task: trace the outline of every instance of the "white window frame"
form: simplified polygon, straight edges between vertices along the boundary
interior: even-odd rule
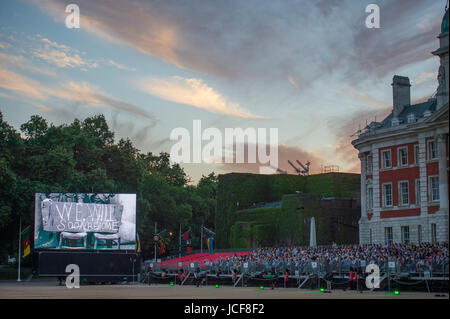
[[[421,203],[421,196],[420,183],[420,179],[416,179],[415,182],[415,203],[416,205],[420,205]]]
[[[409,205],[410,201],[409,190],[409,181],[407,180],[403,180],[398,182],[398,192],[399,202],[398,206],[405,206]],[[403,196],[404,195],[402,189],[401,185],[406,183],[407,187],[407,199],[408,199],[406,203],[404,203]]]
[[[392,182],[388,182],[390,183],[383,183],[382,186],[382,201],[383,207],[393,207],[393,191]],[[385,186],[389,186],[388,185],[390,186],[391,194],[390,193],[391,204],[389,205],[387,205],[386,200]]]
[[[367,203],[367,210],[373,210],[373,187],[374,186],[370,185],[368,186],[367,187],[367,191],[366,195]]]
[[[392,244],[393,242],[393,228],[391,227],[386,227],[384,228],[385,232],[385,243],[388,244]],[[387,235],[389,234],[390,236]]]
[[[429,197],[429,201],[432,202],[439,202],[440,198],[439,189],[439,177],[438,175],[428,176],[428,181]],[[433,185],[432,180],[435,179],[437,180],[437,198],[434,198],[433,195]]]
[[[402,147],[399,147],[397,151],[397,155],[398,167],[407,167],[409,163],[408,154],[408,147],[406,146]],[[402,150],[405,150],[406,152],[406,164],[403,164],[402,162],[402,158],[400,154]]]
[[[418,225],[418,244],[421,244],[422,242],[422,225]]]
[[[431,229],[431,241],[432,243],[436,243],[437,241],[437,224],[435,223],[433,223],[430,225]]]
[[[414,147],[414,160],[416,165],[419,165],[419,144],[415,144]]]
[[[438,158],[438,153],[437,144],[436,140],[429,140],[427,143],[427,149],[428,159],[429,161],[433,160],[437,160]],[[433,155],[431,144],[433,144],[435,148],[434,150],[435,156],[436,157],[431,156]]]
[[[392,154],[391,149],[389,149],[381,151],[382,167],[384,169],[392,168]],[[386,164],[384,155],[385,153],[389,153],[389,158],[390,166],[387,166]]]
[[[373,159],[372,155],[367,155],[366,162],[366,173],[368,174],[372,174],[373,172]]]
[[[408,226],[401,226],[401,233],[402,243],[407,244],[411,243],[410,242],[410,227]]]

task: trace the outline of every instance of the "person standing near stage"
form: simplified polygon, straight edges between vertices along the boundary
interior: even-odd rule
[[[287,287],[288,282],[289,278],[289,273],[287,268],[284,276],[284,285],[286,289]]]
[[[357,283],[358,277],[357,273],[355,272],[353,268],[352,267],[349,275],[350,285],[351,290],[356,290]]]
[[[199,287],[200,282],[199,273],[199,268],[197,268],[194,273],[194,281],[197,287]]]

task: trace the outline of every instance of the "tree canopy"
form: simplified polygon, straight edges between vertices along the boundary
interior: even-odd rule
[[[0,255],[2,259],[17,252],[17,240],[20,218],[23,225],[34,225],[34,194],[38,192],[109,193],[137,193],[136,222],[144,258],[151,257],[153,250],[153,239],[154,222],[158,222],[158,229],[166,228],[178,236],[179,224],[184,231],[191,226],[192,242],[194,248],[200,245],[199,233],[201,223],[208,227],[213,227],[218,179],[214,173],[202,177],[197,185],[189,185],[190,180],[180,165],[170,163],[170,157],[168,153],[153,154],[140,152],[129,139],[116,140],[103,115],[98,115],[81,120],[75,119],[71,124],[53,125],[39,115],[32,115],[30,120],[20,126],[20,132],[6,122],[0,112],[0,239],[3,244],[0,249]]]

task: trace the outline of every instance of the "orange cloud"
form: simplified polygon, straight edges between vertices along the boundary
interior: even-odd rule
[[[138,87],[144,91],[150,94],[169,101],[187,105],[202,109],[212,113],[228,115],[242,118],[259,119],[264,117],[254,115],[243,109],[238,104],[230,102],[222,95],[206,84],[201,79],[191,78],[184,78],[179,76],[175,76],[170,78],[151,78],[138,83]]]
[[[47,97],[44,92],[43,88],[38,82],[16,73],[5,69],[0,69],[0,87],[1,87],[7,90],[13,91],[18,93],[23,94],[31,98],[41,100],[45,100]]]
[[[109,106],[121,110],[155,121],[156,119],[134,105],[121,101],[115,99],[103,92],[97,87],[85,82],[78,83],[71,81],[55,87],[45,86],[32,79],[14,72],[4,69],[0,69],[0,87],[23,95],[33,100],[46,101],[52,98],[57,98],[69,101],[77,102],[86,106],[97,107],[104,107]],[[34,102],[30,103],[38,107],[42,110],[48,110],[49,106],[38,105]]]

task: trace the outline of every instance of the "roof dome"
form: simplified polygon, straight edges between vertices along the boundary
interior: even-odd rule
[[[449,31],[449,10],[447,9],[444,15],[441,26],[441,33],[448,33]]]

